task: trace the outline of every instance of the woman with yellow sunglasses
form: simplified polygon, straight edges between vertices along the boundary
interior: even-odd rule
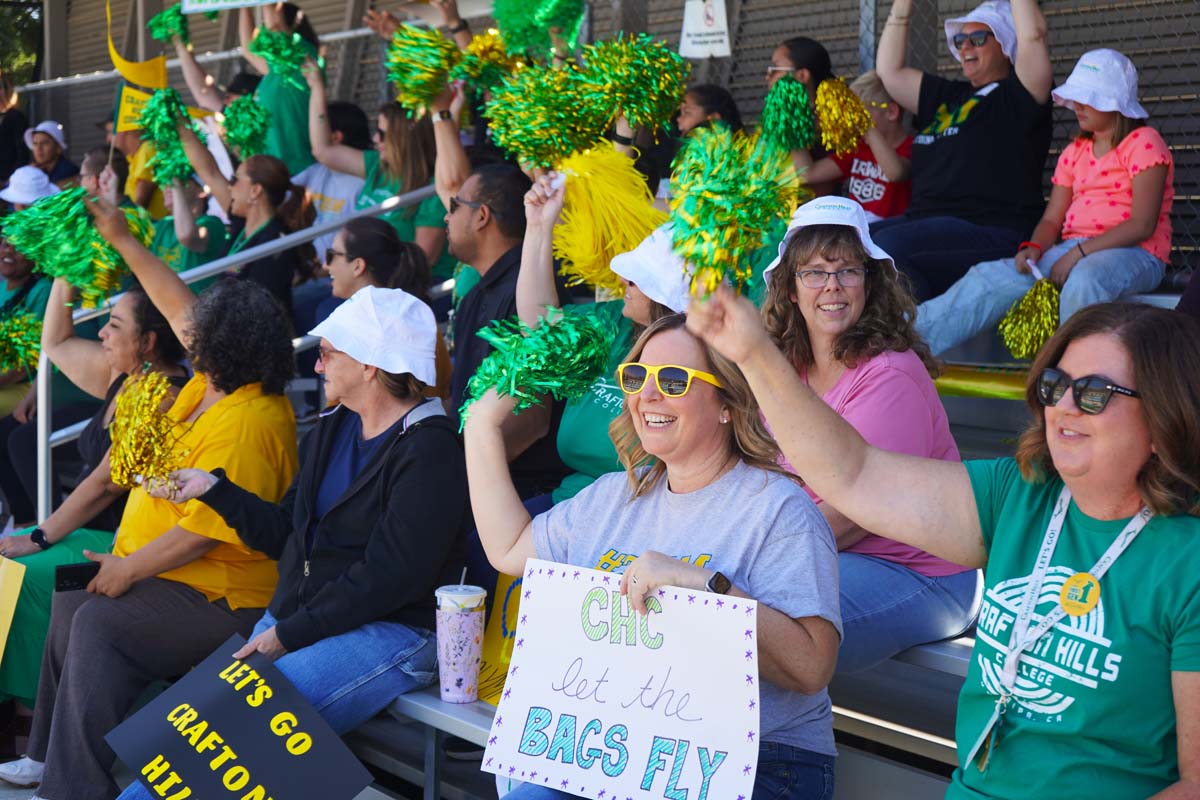
[[[739,369],[686,331],[684,315],[674,314],[652,322],[617,369],[617,381],[627,400],[609,431],[625,472],[604,475],[574,497],[531,519],[508,477],[501,426],[512,411],[514,402],[491,391],[475,404],[464,429],[470,494],[481,541],[494,568],[518,576],[531,557],[623,573],[621,585],[636,610],[645,613],[644,598],[663,584],[757,599],[761,687],[761,739],[755,793],[793,800],[827,800],[832,797],[834,748],[827,684],[833,672],[840,638],[836,550],[831,530],[795,478],[778,467],[779,452]],[[523,783],[506,796],[512,800],[552,800],[560,794],[546,787]]]

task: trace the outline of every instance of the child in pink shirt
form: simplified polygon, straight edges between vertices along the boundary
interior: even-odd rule
[[[1029,242],[1024,242],[1014,258],[977,264],[945,294],[920,305],[917,329],[937,354],[998,323],[1008,309],[1034,282],[1033,267],[1060,287],[1060,321],[1088,305],[1112,301],[1126,294],[1152,291],[1161,282],[1170,250],[1174,171],[1172,155],[1159,133],[1142,121],[1148,116],[1137,100],[1137,73],[1129,59],[1114,50],[1102,49],[1085,53],[1066,82],[1052,92],[1056,102],[1075,111],[1081,132],[1058,158],[1049,203]]]

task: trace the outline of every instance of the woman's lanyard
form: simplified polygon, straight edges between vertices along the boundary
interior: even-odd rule
[[[227,254],[228,255],[233,255],[239,252],[247,246],[248,242],[260,233],[272,220],[269,219],[254,230],[248,238],[246,235],[246,228],[244,227],[235,238]]]
[[[1087,613],[1096,603],[1079,605],[1068,593],[1072,580],[1064,585],[1059,604],[1047,614],[1037,626],[1030,630],[1030,623],[1064,523],[1071,498],[1070,490],[1064,485],[1055,506],[1030,578],[1020,611],[1015,623],[1001,674],[1002,691],[995,704],[995,709],[969,753],[964,763],[975,763],[979,771],[985,771],[1000,731],[1002,721],[1015,688],[1021,656],[1068,613],[1067,603],[1074,605],[1073,616]],[[1153,511],[1143,506],[1118,535],[1085,576],[1085,582],[1098,584],[1110,567],[1130,545],[1153,516]]]

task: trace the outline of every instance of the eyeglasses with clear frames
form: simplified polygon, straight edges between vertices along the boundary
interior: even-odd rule
[[[868,269],[864,267],[849,267],[834,271],[829,271],[807,268],[794,271],[795,275],[806,289],[823,289],[827,284],[830,277],[834,277],[838,285],[844,288],[855,288],[863,285]]]

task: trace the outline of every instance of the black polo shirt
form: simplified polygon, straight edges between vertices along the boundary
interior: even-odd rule
[[[517,317],[516,288],[522,252],[522,245],[517,245],[502,255],[460,302],[453,322],[454,362],[451,390],[452,416],[456,423],[469,380],[493,347],[475,334],[495,320]],[[562,403],[556,403],[553,410],[550,431],[510,464],[512,478],[520,496],[525,499],[545,493],[554,488],[569,471],[558,456],[556,442],[558,424],[562,413]],[[556,279],[560,303],[570,304],[570,297],[560,280]]]

